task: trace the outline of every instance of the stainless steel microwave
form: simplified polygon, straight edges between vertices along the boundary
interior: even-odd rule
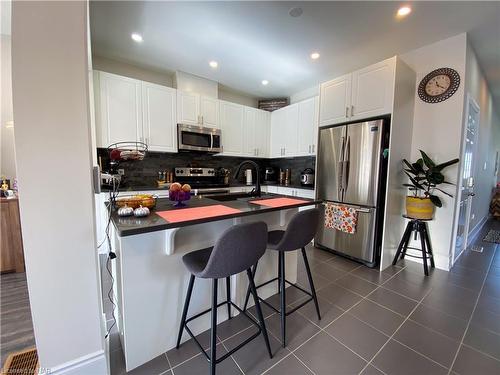
[[[183,124],[178,124],[178,147],[179,151],[201,151],[213,153],[217,153],[222,152],[221,135],[221,130],[219,129],[200,126]]]

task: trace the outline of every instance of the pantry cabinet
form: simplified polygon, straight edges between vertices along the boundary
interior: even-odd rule
[[[320,85],[320,95],[319,126],[325,126],[388,114],[392,111],[395,76],[396,56],[373,65],[331,80]]]
[[[297,146],[295,154],[297,156],[303,156],[314,155],[316,151],[318,120],[318,97],[314,97],[298,103],[298,115],[297,138]]]
[[[271,126],[270,149],[270,156],[274,158],[284,157],[285,139],[284,135],[287,130],[286,124],[287,114],[287,107],[286,107],[273,111],[271,115]]]
[[[146,143],[150,151],[177,152],[176,135],[176,90],[166,87],[108,73],[95,71],[94,76],[94,88],[96,108],[95,114],[96,120],[96,139],[97,147],[105,148],[116,142],[132,142],[137,141]]]
[[[270,121],[271,117],[271,113],[263,110],[257,110],[254,135],[254,142],[256,150],[256,156],[260,158],[265,158],[269,157],[270,137],[270,128],[271,124]]]
[[[244,151],[243,143],[244,137],[244,123],[245,115],[244,106],[226,101],[220,101],[220,121],[222,136],[223,155],[232,156],[241,156]]]
[[[219,128],[219,99],[200,95],[196,93],[177,90],[177,114],[178,122],[184,124],[206,126],[206,127]]]

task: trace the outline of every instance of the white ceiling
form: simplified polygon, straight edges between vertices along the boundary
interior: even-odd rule
[[[217,81],[226,86],[259,97],[288,96],[328,79],[381,60],[463,32],[469,32],[475,50],[493,91],[500,100],[500,2],[414,2],[412,14],[403,20],[396,20],[395,12],[402,3],[396,2],[132,2],[91,2],[91,27],[93,52],[100,56],[126,61],[140,66],[169,71],[181,70]],[[287,14],[291,8],[298,6],[303,9],[303,14],[296,19]],[[129,36],[133,32],[139,32],[145,40],[140,44],[133,42]],[[320,59],[314,62],[308,57],[313,50],[321,53]],[[220,66],[215,71],[207,65],[210,60],[217,60]],[[268,86],[261,86],[262,79],[270,80]]]

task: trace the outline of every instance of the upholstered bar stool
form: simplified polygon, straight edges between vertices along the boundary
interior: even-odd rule
[[[278,290],[280,294],[280,311],[263,299],[259,300],[264,303],[273,310],[280,314],[281,324],[282,346],[286,347],[286,317],[313,300],[319,320],[321,318],[319,306],[305,248],[313,239],[316,233],[318,227],[320,214],[319,209],[315,208],[297,212],[292,218],[285,231],[279,230],[269,232],[267,248],[278,252],[278,277],[268,281],[256,287],[257,289],[278,280]],[[297,250],[300,249],[302,254],[310,287],[310,292],[297,285],[290,283],[285,277],[285,252]],[[308,299],[286,312],[286,289],[285,282],[310,296]],[[249,297],[252,292],[251,288],[248,288],[244,306],[244,311],[247,308]],[[252,271],[252,275],[255,276],[257,265],[256,263]]]
[[[262,312],[257,294],[251,269],[252,265],[256,264],[265,252],[267,240],[267,226],[263,221],[236,225],[223,232],[213,247],[192,252],[183,256],[183,262],[191,274],[181,320],[176,348],[179,348],[180,342],[184,328],[210,363],[210,374],[215,375],[216,365],[254,339],[262,333],[270,357],[272,357],[268,336]],[[227,304],[230,319],[230,307],[232,306],[250,320],[250,322],[258,328],[257,332],[233,349],[217,359],[216,350],[217,308]],[[230,276],[247,271],[249,287],[255,301],[259,323],[231,301],[230,290]],[[194,285],[195,277],[212,279],[212,307],[187,319],[188,309]],[[203,348],[187,325],[191,321],[205,314],[211,311],[211,337],[210,356],[205,352]],[[217,293],[218,279],[226,278],[227,300],[221,303],[217,304]]]

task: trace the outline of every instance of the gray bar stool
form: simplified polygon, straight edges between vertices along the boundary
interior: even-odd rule
[[[265,252],[267,239],[267,225],[263,221],[236,225],[224,231],[213,247],[192,252],[183,256],[182,260],[191,274],[181,320],[176,348],[178,349],[184,328],[210,363],[210,374],[215,375],[216,365],[234,353],[262,333],[270,357],[272,357],[268,336],[251,269],[252,265],[255,265]],[[230,309],[231,305],[248,319],[258,328],[257,332],[229,352],[217,359],[216,348],[217,308],[227,304],[229,319],[231,319]],[[246,270],[249,282],[249,288],[255,301],[257,313],[260,324],[231,301],[230,290],[230,276],[237,274]],[[195,277],[212,279],[212,307],[187,319],[188,310],[194,284]],[[191,321],[205,314],[211,311],[211,339],[210,356],[205,352],[203,348],[187,325]],[[217,304],[217,287],[219,278],[226,278],[227,300],[221,303]]]
[[[286,347],[286,317],[313,300],[319,320],[321,319],[319,306],[305,248],[312,240],[316,233],[319,224],[320,212],[318,208],[314,208],[298,212],[292,218],[285,231],[279,230],[268,232],[268,242],[267,247],[272,250],[278,251],[278,277],[268,281],[256,287],[257,289],[278,280],[278,290],[280,294],[280,311],[266,301],[258,298],[264,303],[273,310],[280,314],[281,322],[282,346]],[[302,254],[311,291],[310,292],[297,285],[290,283],[285,277],[285,252],[297,250],[300,249]],[[286,311],[286,299],[285,282],[310,296],[310,298],[288,311]],[[247,292],[243,310],[246,310],[251,292],[250,287]],[[252,276],[256,275],[257,263],[253,266]]]

